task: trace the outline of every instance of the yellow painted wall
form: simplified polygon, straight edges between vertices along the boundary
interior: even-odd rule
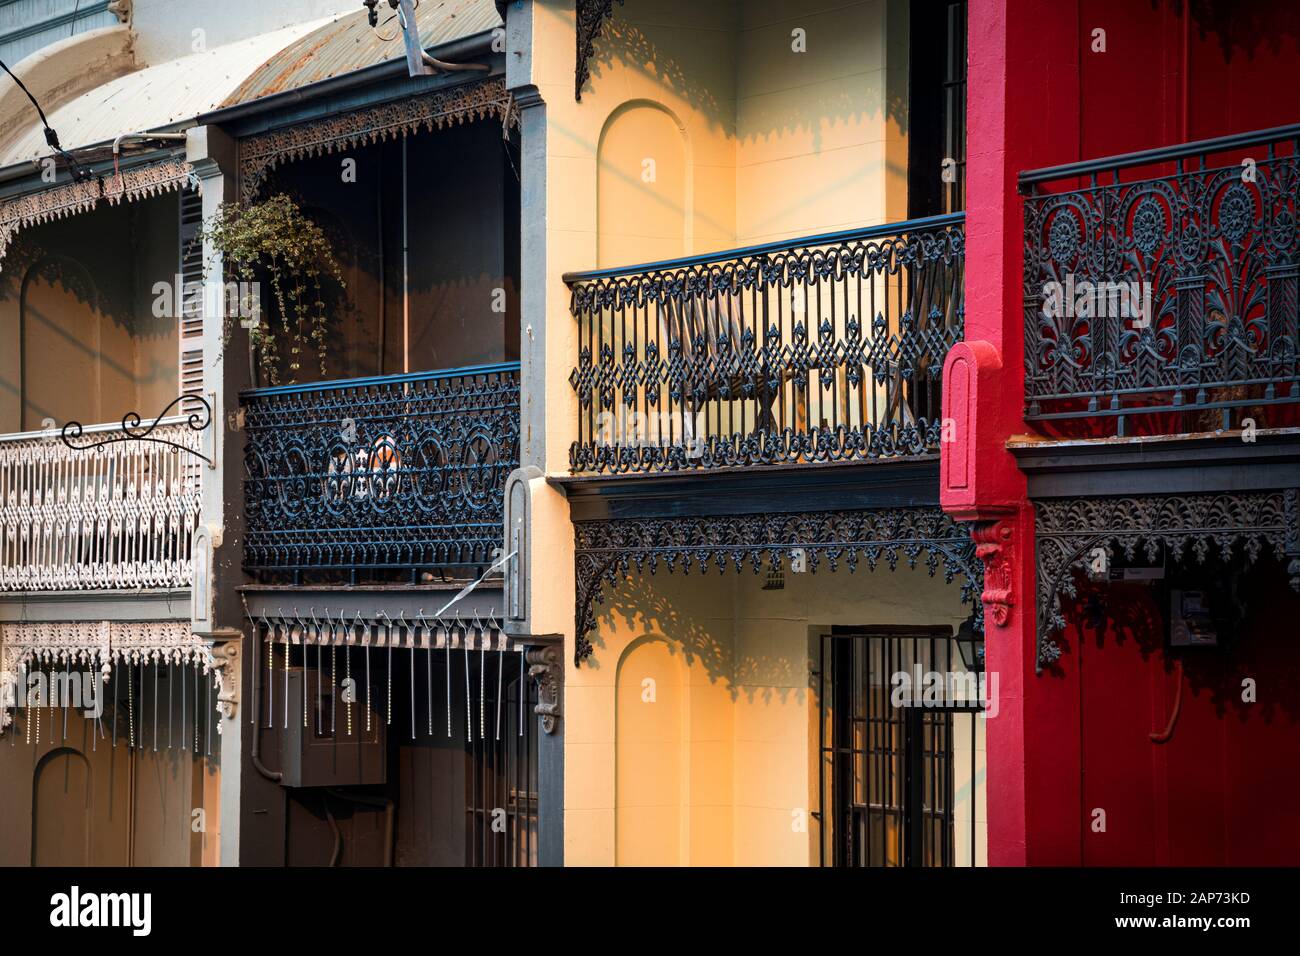
[[[602,604],[592,660],[569,672],[566,690],[566,864],[577,865],[809,865],[819,860],[817,756],[818,752],[817,637],[833,625],[959,625],[970,609],[960,603],[958,586],[905,567],[895,571],[786,574],[783,590],[763,590],[763,578],[751,574],[634,576],[625,580]],[[954,763],[958,832],[964,832],[963,794],[969,792],[969,717],[957,717]],[[984,819],[982,760],[976,765],[977,823]],[[957,863],[970,859],[968,845],[957,846]],[[977,720],[977,750],[983,749],[983,720]]]
[[[545,103],[545,282],[524,286],[524,461],[538,461],[547,475],[565,475],[579,410],[568,377],[579,353],[564,272],[632,264],[906,218],[907,3],[899,0],[639,0],[618,8],[598,41],[581,103],[574,99],[574,6],[570,0],[532,0],[526,81]],[[534,574],[531,623],[536,632],[563,631],[566,637],[565,740],[565,861],[568,865],[671,862],[686,864],[805,864],[818,858],[816,825],[793,826],[816,797],[816,704],[809,686],[809,640],[814,628],[839,623],[937,623],[956,624],[965,617],[955,591],[918,574],[788,577],[786,592],[761,592],[753,577],[632,580],[607,606],[592,662],[573,667],[573,536],[563,495],[540,480],[533,483],[531,552],[534,567],[552,564],[554,575]],[[646,676],[665,691],[653,705],[640,700]],[[794,52],[798,28],[807,52]],[[544,296],[544,315],[530,309]],[[526,414],[538,402],[546,414]]]

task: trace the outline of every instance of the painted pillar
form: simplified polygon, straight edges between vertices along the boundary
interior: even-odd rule
[[[208,814],[208,825],[220,825],[220,864],[227,867],[253,862],[280,862],[280,858],[248,857],[249,851],[277,845],[273,834],[249,832],[250,827],[266,826],[267,814],[255,814],[248,800],[248,785],[260,786],[261,799],[281,808],[285,799],[279,787],[252,773],[245,773],[252,731],[249,719],[252,656],[244,652],[246,619],[239,587],[244,583],[241,554],[244,520],[242,489],[244,447],[238,413],[239,391],[250,384],[245,332],[239,328],[227,343],[224,326],[225,294],[220,253],[206,240],[203,250],[205,288],[202,339],[203,389],[213,408],[211,451],[217,467],[203,471],[201,510],[203,526],[196,538],[194,632],[214,642],[214,653],[227,661],[223,696],[233,696],[234,704],[221,719],[218,750],[220,763],[219,822]],[[188,131],[187,156],[201,182],[203,222],[211,221],[223,203],[237,201],[237,146],[233,139],[216,127],[202,126]]]
[[[549,207],[554,185],[550,169],[549,103],[559,87],[547,76],[558,69],[555,53],[561,46],[558,23],[540,14],[533,0],[512,0],[506,7],[507,85],[521,110],[521,236],[520,351],[521,373],[520,469],[508,483],[508,494],[525,496],[525,502],[511,502],[506,521],[523,514],[524,528],[506,527],[507,549],[521,549],[514,571],[524,578],[517,619],[511,610],[510,629],[523,635],[563,635],[563,645],[530,651],[529,661],[543,688],[543,696],[558,700],[558,716],[544,721],[538,739],[539,823],[539,864],[554,867],[564,864],[565,721],[563,703],[564,674],[572,657],[574,612],[573,531],[564,494],[547,482],[546,476],[563,473],[567,467],[567,439],[575,417],[566,376],[576,337],[559,260],[552,255]],[[574,45],[571,20],[567,46]]]
[[[1081,805],[1077,668],[1036,674],[1033,511],[1027,499],[1025,478],[1004,446],[1009,437],[1029,431],[1024,423],[1023,213],[1015,179],[1021,170],[1071,161],[1078,153],[1079,26],[1077,4],[1055,0],[971,0],[969,8],[966,341],[952,350],[944,366],[944,416],[951,420],[953,440],[941,446],[941,498],[944,509],[958,519],[975,522],[974,536],[986,569],[986,667],[998,677],[999,710],[987,725],[989,863],[993,865],[1069,864],[1080,862]]]

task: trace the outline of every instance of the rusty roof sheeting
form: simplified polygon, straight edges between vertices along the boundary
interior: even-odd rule
[[[405,52],[396,20],[385,23],[385,18],[392,15],[386,5],[381,4],[380,28],[374,30],[368,25],[365,10],[344,16],[316,30],[277,53],[251,74],[220,106],[227,107],[294,89],[390,60],[404,58]],[[422,0],[416,11],[422,45],[426,49],[491,30],[502,25],[494,0]]]

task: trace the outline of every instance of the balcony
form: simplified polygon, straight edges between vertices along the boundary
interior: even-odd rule
[[[199,471],[192,458],[164,445],[145,441],[116,441],[94,449],[72,450],[61,441],[57,430],[0,435],[0,592],[31,592],[188,587],[192,584],[191,541],[200,513]],[[161,419],[151,437],[200,451],[201,435],[184,426],[185,416]],[[108,432],[121,432],[121,423],[85,427],[83,434],[87,440]]]
[[[963,335],[964,218],[960,213],[637,266],[566,275],[579,336],[577,363],[569,376],[579,404],[578,434],[569,451],[574,475],[625,475],[858,461],[934,455],[939,447],[941,375],[945,354]]]
[[[1048,433],[1072,437],[1100,437],[1113,419],[1116,433],[1175,434],[1233,428],[1233,408],[1262,427],[1296,424],[1300,387],[1297,311],[1300,193],[1300,129],[1297,125],[1024,173],[1019,179],[1025,198],[1025,354],[1026,418]]]
[[[519,364],[508,363],[402,375],[254,389],[242,394],[246,433],[244,504],[248,525],[244,545],[244,570],[259,576],[289,573],[296,582],[307,572],[314,577],[404,577],[417,584],[432,569],[487,566],[503,541],[503,494],[506,477],[519,463]]]

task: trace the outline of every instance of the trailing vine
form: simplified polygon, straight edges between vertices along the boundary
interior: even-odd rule
[[[227,202],[203,229],[202,238],[211,242],[222,256],[229,279],[256,284],[263,275],[268,281],[279,312],[279,329],[258,313],[249,324],[250,347],[260,368],[271,385],[280,384],[280,348],[288,344],[288,384],[294,384],[308,354],[314,353],[322,376],[326,375],[327,317],[322,290],[322,279],[330,278],[346,286],[332,246],[322,229],[302,212],[292,198],[282,192],[260,202],[244,205]],[[229,342],[237,316],[228,309],[224,327],[225,342]]]

